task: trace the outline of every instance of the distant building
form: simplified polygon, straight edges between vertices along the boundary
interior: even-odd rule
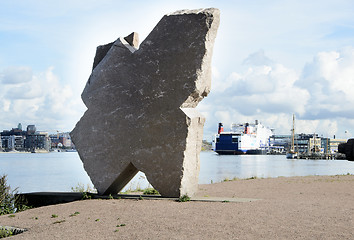
[[[331,145],[333,140],[331,139],[320,137],[316,134],[309,134],[301,133],[299,134],[295,134],[294,139],[294,144],[295,150],[299,153],[311,153],[318,152],[327,153],[325,152],[331,153]],[[270,151],[274,152],[283,153],[289,150],[291,142],[291,135],[274,135],[269,138],[270,144]],[[338,148],[338,144],[336,144],[336,149]]]
[[[338,145],[341,143],[345,143],[348,141],[345,139],[330,139],[330,153],[337,153],[338,151]]]
[[[290,136],[288,135],[272,135],[269,139],[269,143],[270,147],[269,152],[272,153],[276,153],[285,154],[287,149],[289,145],[289,140]]]
[[[51,148],[55,148],[62,147],[58,144],[60,143],[58,136],[57,138],[57,135],[50,135],[51,144]]]
[[[51,143],[51,147],[54,148],[75,148],[71,140],[71,138],[69,134],[69,132],[65,132],[61,133],[57,132],[59,133],[50,135]]]
[[[8,137],[8,149],[13,150],[23,151],[24,149],[24,143],[25,137],[21,135],[13,135]]]
[[[323,149],[322,147],[321,149],[321,138],[317,137],[317,133],[316,135],[314,134],[311,139],[310,137],[308,140],[308,147],[307,152],[310,153],[315,153],[324,152]]]
[[[27,128],[27,134],[34,134],[36,132],[36,128],[35,125],[28,125]]]
[[[60,143],[64,146],[62,147],[71,148],[72,146],[72,142],[70,136],[61,136],[60,139]]]
[[[44,150],[49,151],[50,147],[50,139],[47,132],[35,132],[35,133],[27,135],[26,140],[25,147],[27,151],[33,151],[31,152],[38,150]]]
[[[8,140],[9,136],[1,136],[1,147],[4,151],[7,147],[8,145]]]
[[[0,133],[1,137],[1,148],[6,151],[14,151],[12,150],[21,151],[36,151],[40,150],[49,151],[50,147],[50,139],[47,132],[36,132],[36,128],[35,125],[27,125],[27,131],[22,131],[22,125],[23,124],[19,123],[17,128],[13,128],[10,130],[5,130]]]

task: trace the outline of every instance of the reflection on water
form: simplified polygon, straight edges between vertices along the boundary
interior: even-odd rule
[[[354,162],[326,160],[297,160],[287,159],[282,155],[275,155],[271,156],[263,155],[225,155],[221,156],[211,152],[202,152],[200,156],[201,160],[201,165],[199,179],[199,184],[207,184],[213,182],[219,182],[227,178],[231,179],[235,177],[239,178],[262,177],[295,176],[318,175],[354,174]],[[19,187],[19,192],[54,191],[71,191],[71,187],[75,187],[79,183],[92,186],[90,179],[84,170],[83,165],[76,152],[70,152],[68,153],[30,154],[0,154],[0,174],[7,174],[10,186],[15,187]],[[149,184],[144,174],[139,172],[125,188],[124,190],[140,188],[147,188]]]

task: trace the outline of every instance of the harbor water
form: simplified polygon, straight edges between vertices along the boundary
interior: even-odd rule
[[[208,184],[223,181],[224,179],[241,178],[249,178],[254,177],[263,178],[285,176],[329,175],[344,174],[354,174],[354,162],[350,162],[345,160],[304,160],[288,159],[283,155],[218,155],[213,152],[200,152],[201,165],[199,179],[199,184]],[[55,152],[51,153],[36,154],[24,153],[0,153],[0,175],[5,174],[8,176],[8,184],[13,188],[18,187],[18,192],[53,192],[70,191],[79,184],[93,187],[90,179],[84,169],[81,160],[76,152]],[[124,190],[149,187],[149,185],[144,174],[139,172],[125,188]]]

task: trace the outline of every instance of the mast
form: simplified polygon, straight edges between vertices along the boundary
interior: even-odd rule
[[[291,153],[295,153],[294,145],[295,135],[295,114],[293,114],[293,119],[292,134],[291,147],[290,151]]]

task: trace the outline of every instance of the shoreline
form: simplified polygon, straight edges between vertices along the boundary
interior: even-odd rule
[[[182,203],[169,200],[130,200],[126,199],[96,200],[87,200],[36,208],[14,214],[14,218],[8,215],[0,216],[1,225],[29,229],[25,232],[14,236],[13,239],[69,239],[85,237],[91,239],[228,239],[354,239],[353,225],[354,213],[353,203],[354,195],[354,175],[336,175],[329,176],[283,177],[274,178],[239,180],[210,184],[199,185],[197,197],[203,198],[210,197],[251,198],[260,200],[249,202],[186,202]]]

